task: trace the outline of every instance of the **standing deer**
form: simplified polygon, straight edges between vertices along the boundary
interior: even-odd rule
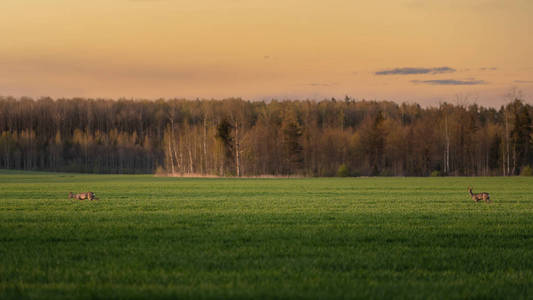
[[[69,192],[69,199],[72,198],[74,198],[79,200],[83,200],[90,199],[88,200],[99,199],[97,198],[96,198],[94,193],[93,192],[89,192],[83,193],[74,194],[71,192]]]
[[[482,200],[488,203],[490,202],[490,197],[489,193],[484,192],[480,193],[473,193],[471,187],[468,187],[468,191],[473,201],[478,202],[481,200]]]

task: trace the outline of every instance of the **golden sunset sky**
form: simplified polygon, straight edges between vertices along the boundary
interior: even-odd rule
[[[454,102],[458,98],[484,105],[499,105],[505,102],[505,95],[513,86],[521,91],[528,102],[533,98],[533,2],[529,0],[365,0],[357,1],[331,0],[327,1],[297,0],[51,0],[0,0],[0,96],[138,98],[213,98],[240,97],[254,100],[275,99],[318,99],[349,96],[361,99],[404,101],[435,105],[443,101]]]

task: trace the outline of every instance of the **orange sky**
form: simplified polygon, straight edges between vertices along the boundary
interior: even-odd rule
[[[519,88],[530,103],[533,98],[533,1],[529,0],[389,0],[332,0],[328,1],[278,0],[263,1],[247,0],[0,0],[0,38],[0,95],[24,96],[136,98],[209,98],[242,97],[246,99],[322,98],[351,96],[357,98],[416,102],[430,104],[459,99],[486,105],[499,105],[505,101],[504,95],[513,87]]]

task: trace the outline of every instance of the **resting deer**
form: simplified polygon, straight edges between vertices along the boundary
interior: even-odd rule
[[[490,197],[489,193],[484,192],[480,193],[473,193],[471,187],[468,187],[468,191],[473,201],[478,202],[481,200],[482,200],[488,203],[490,202]]]
[[[91,200],[95,199],[98,200],[98,198],[96,198],[94,193],[93,192],[89,192],[83,193],[74,194],[71,192],[69,192],[69,199],[72,198],[74,198],[80,200],[84,200],[88,199]]]

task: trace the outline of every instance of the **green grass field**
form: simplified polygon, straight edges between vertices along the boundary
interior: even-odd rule
[[[278,299],[403,298],[407,299],[458,298],[501,298],[516,299],[533,297],[533,178],[346,178],[274,179],[192,179],[133,176],[32,173],[0,171],[0,299],[46,298],[55,299],[230,299],[273,298]],[[490,191],[493,204],[475,203],[467,196],[467,185],[472,185],[475,192]],[[90,190],[97,194],[99,201],[83,201],[67,199],[68,191],[81,192]]]

